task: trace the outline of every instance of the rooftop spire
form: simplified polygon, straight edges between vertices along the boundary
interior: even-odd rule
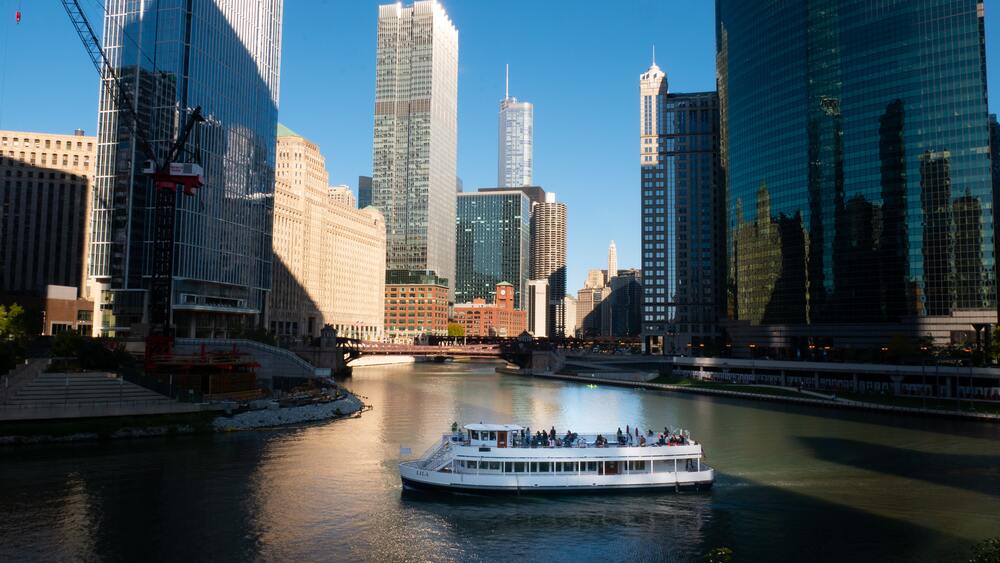
[[[505,81],[505,99],[510,97],[509,96],[509,64],[504,65],[506,66]]]
[[[653,43],[652,46],[652,66],[656,66],[655,55],[655,43]]]

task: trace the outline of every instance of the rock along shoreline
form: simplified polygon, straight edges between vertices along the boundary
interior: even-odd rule
[[[363,408],[363,402],[352,394],[345,397],[325,403],[273,409],[264,409],[245,412],[229,416],[220,416],[214,419],[212,423],[213,430],[222,432],[248,430],[276,427],[334,419],[355,414]]]

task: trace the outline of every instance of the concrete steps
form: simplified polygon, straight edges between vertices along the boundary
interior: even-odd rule
[[[98,373],[41,373],[33,380],[21,386],[15,394],[7,402],[12,406],[71,405],[97,403],[137,403],[160,404],[174,402],[169,398],[130,382],[123,382],[112,374]]]

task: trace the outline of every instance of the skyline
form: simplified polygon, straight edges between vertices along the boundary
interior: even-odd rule
[[[602,265],[609,240],[617,241],[620,267],[639,267],[639,168],[634,161],[638,112],[636,79],[648,67],[654,42],[658,64],[668,74],[671,91],[691,92],[715,89],[714,3],[691,1],[669,3],[634,2],[609,10],[570,10],[564,5],[515,2],[500,12],[485,3],[441,1],[460,34],[458,172],[467,192],[494,185],[496,177],[497,134],[496,111],[504,95],[504,64],[510,64],[510,94],[535,105],[534,180],[568,206],[568,289],[582,287],[587,271]],[[371,175],[375,77],[375,41],[379,1],[285,4],[279,121],[321,146],[332,182],[356,188],[358,175]],[[96,134],[98,79],[59,3],[35,3],[24,8],[21,24],[14,23],[15,2],[7,1],[0,26],[0,128],[67,134],[77,127]],[[992,52],[1000,15],[991,5],[986,10],[987,53]],[[1000,91],[1000,63],[987,56],[987,78],[994,92]],[[608,41],[594,42],[578,31],[595,28],[597,22]],[[32,57],[17,57],[18,43],[39,46]],[[1000,112],[1000,99],[995,93],[989,104],[992,113]],[[98,8],[89,4],[89,15],[96,19]],[[597,164],[586,169],[576,163]]]

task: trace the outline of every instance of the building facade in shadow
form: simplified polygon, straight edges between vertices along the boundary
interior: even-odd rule
[[[226,0],[193,4],[179,0],[160,0],[142,3],[114,0],[107,2],[103,46],[123,82],[128,85],[137,108],[139,130],[144,131],[158,159],[163,159],[193,107],[200,106],[208,121],[195,127],[181,158],[202,163],[206,184],[192,197],[177,195],[174,229],[173,323],[181,336],[223,337],[263,322],[266,296],[271,284],[271,239],[282,10],[282,0],[249,3]],[[90,273],[108,315],[99,326],[102,334],[137,333],[149,320],[147,293],[151,283],[155,194],[151,179],[140,172],[146,157],[136,141],[129,114],[121,109],[111,80],[105,76],[99,109],[97,169],[91,216]]]
[[[981,1],[919,0],[876,8],[863,1],[805,2],[792,6],[717,0],[717,62],[723,133],[722,158],[727,177],[729,288],[727,329],[736,353],[747,354],[752,347],[778,357],[804,357],[814,349],[880,349],[894,336],[932,340],[939,345],[963,343],[973,323],[996,323],[993,196],[988,159],[981,158],[988,136]],[[924,72],[930,67],[948,69],[943,76]]]

